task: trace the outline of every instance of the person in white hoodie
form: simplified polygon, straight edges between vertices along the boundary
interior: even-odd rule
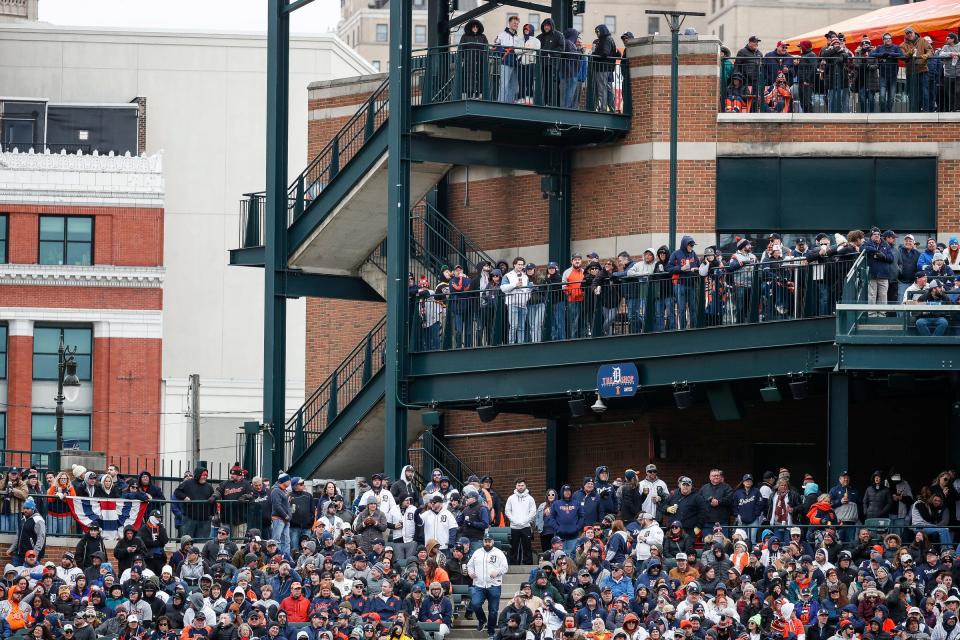
[[[525,330],[527,322],[527,305],[531,294],[529,278],[525,272],[526,260],[518,256],[513,262],[513,270],[508,272],[504,277],[500,290],[504,293],[509,316],[509,344],[516,344],[525,342]]]
[[[518,564],[532,564],[532,524],[535,520],[537,509],[537,503],[527,490],[525,480],[519,478],[515,485],[515,490],[506,501],[504,513],[510,523],[510,529],[511,559]]]
[[[498,613],[503,577],[508,569],[508,562],[503,552],[496,548],[492,536],[489,531],[484,535],[482,548],[477,549],[470,558],[467,565],[468,573],[472,581],[470,589],[470,608],[475,613],[478,623],[477,630],[481,631],[486,624],[489,637],[493,638],[497,630]],[[488,603],[488,614],[484,615],[483,608],[484,603]]]
[[[440,550],[447,550],[451,542],[455,542],[458,525],[454,516],[444,505],[444,498],[439,494],[434,494],[429,501],[429,508],[420,514],[423,526],[424,543],[432,539],[438,541]]]
[[[399,526],[392,531],[392,540],[391,544],[395,552],[395,562],[400,566],[405,566],[407,560],[416,556],[417,543],[415,539],[417,507],[414,502],[416,494],[403,496],[400,503],[400,508],[402,515]]]
[[[635,534],[636,539],[635,554],[636,559],[642,562],[648,560],[651,556],[651,547],[655,546],[662,546],[663,542],[663,531],[657,522],[653,514],[647,512],[643,512],[637,517],[641,527]]]

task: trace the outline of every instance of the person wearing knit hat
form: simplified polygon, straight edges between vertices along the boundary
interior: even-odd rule
[[[280,471],[277,481],[271,488],[268,499],[271,517],[271,539],[276,540],[282,554],[289,557],[291,552],[290,525],[293,514],[287,492],[291,478],[286,472]]]
[[[32,497],[27,497],[22,504],[23,520],[20,526],[20,530],[11,549],[12,563],[17,566],[22,565],[24,558],[28,551],[35,551],[39,556],[42,552],[46,542],[46,528],[45,519],[37,511],[37,505]]]

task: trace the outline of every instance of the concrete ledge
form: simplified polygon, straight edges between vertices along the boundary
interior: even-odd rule
[[[627,58],[633,58],[651,56],[671,56],[671,35],[649,35],[636,38],[627,42]],[[679,35],[679,52],[680,56],[689,55],[696,55],[713,54],[719,56],[720,39],[710,34],[691,36]]]
[[[312,82],[308,86],[308,100],[317,100],[363,93],[370,93],[378,87],[387,77],[387,73],[381,73],[337,79]]]
[[[960,112],[944,113],[849,113],[845,114],[823,113],[717,113],[717,123],[791,123],[798,124],[841,123],[845,124],[868,123],[937,123],[960,122]]]

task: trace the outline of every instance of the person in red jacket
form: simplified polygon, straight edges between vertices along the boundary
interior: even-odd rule
[[[290,587],[291,595],[283,599],[280,604],[280,610],[285,612],[289,623],[304,623],[309,622],[309,618],[310,600],[303,595],[303,588],[301,582],[293,582]]]

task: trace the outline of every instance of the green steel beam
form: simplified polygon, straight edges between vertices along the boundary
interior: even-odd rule
[[[849,378],[845,373],[831,373],[828,382],[828,480],[828,486],[835,482],[841,472],[848,469],[849,459]]]
[[[313,2],[315,0],[295,0],[289,3],[284,9],[285,13],[289,14]]]
[[[263,246],[257,247],[231,249],[229,252],[229,265],[234,266],[264,267],[265,253]]]
[[[437,103],[417,106],[413,112],[413,124],[424,124],[460,120],[476,129],[502,129],[506,123],[532,130],[536,125],[564,132],[568,131],[579,140],[585,136],[593,136],[592,142],[611,142],[630,131],[631,115],[609,112],[590,112],[542,106],[532,106],[474,100]],[[563,135],[548,138],[553,145],[563,142]]]
[[[551,0],[552,9],[551,10],[551,16],[554,22],[556,30],[563,34],[566,28],[572,27],[573,13],[573,3],[569,0]]]
[[[751,326],[690,330],[680,333],[662,333],[440,352],[411,354],[410,401],[417,404],[444,403],[471,403],[478,394],[501,398],[560,395],[569,390],[596,388],[596,372],[600,363],[635,362],[638,367],[641,386],[668,386],[677,381],[696,383],[735,380],[835,368],[838,353],[833,343],[833,319],[817,319],[779,322]],[[511,362],[511,367],[505,370],[503,362]]]
[[[386,200],[388,217],[387,250],[387,305],[384,410],[384,470],[390,477],[397,478],[406,462],[407,412],[401,393],[406,384],[408,302],[407,279],[410,236],[409,215],[410,169],[409,142],[411,123],[411,90],[412,0],[393,0],[389,3],[390,13],[389,22],[390,26],[389,117],[387,125],[388,143],[388,191]]]
[[[353,158],[343,167],[337,175],[306,207],[304,211],[289,228],[287,236],[287,248],[292,253],[306,240],[343,198],[347,196],[355,186],[387,149],[387,134],[382,126],[361,148]]]
[[[284,274],[284,292],[288,298],[311,297],[318,297],[338,299],[368,301],[382,301],[383,299],[372,287],[359,277],[308,273],[296,270],[286,270]]]
[[[569,424],[566,418],[546,420],[546,468],[546,486],[557,490],[559,495],[559,490],[566,478],[568,467],[568,432]]]
[[[546,13],[550,13],[554,10],[551,6],[529,2],[522,0],[498,0],[495,2],[488,2],[480,5],[452,19],[446,20],[439,23],[439,28],[448,32],[457,29],[460,25],[464,24],[473,19],[479,17],[504,5],[530,9],[531,10]]]
[[[327,428],[307,447],[302,456],[295,460],[288,471],[288,474],[309,477],[329,458],[338,447],[342,446],[353,430],[374,407],[384,399],[384,377],[382,371],[378,371],[351,402],[341,409],[334,420],[328,424]]]
[[[410,139],[410,159],[415,162],[429,161],[453,163],[463,165],[477,165],[503,167],[545,173],[556,167],[558,152],[552,149],[488,143],[480,144],[476,142],[413,135]]]
[[[445,47],[450,44],[450,29],[446,27],[446,20],[450,13],[450,0],[427,0],[427,7],[428,15],[427,44],[427,48]]]
[[[864,343],[851,343],[852,336],[844,336],[843,343],[839,344],[839,358],[838,369],[843,370],[914,371],[952,371],[960,369],[960,346],[954,338],[952,344],[948,344],[944,338],[910,336],[897,341],[893,339],[864,338]]]
[[[266,182],[266,214],[264,253],[265,274],[264,281],[263,423],[269,427],[264,434],[261,476],[273,479],[283,466],[284,456],[286,321],[286,301],[283,290],[283,279],[287,264],[286,242],[289,68],[289,18],[287,0],[269,0],[268,5]]]
[[[570,153],[565,151],[560,153],[559,171],[550,176],[549,211],[548,237],[549,241],[548,258],[560,265],[561,273],[570,262],[571,219],[572,197],[571,199]]]

